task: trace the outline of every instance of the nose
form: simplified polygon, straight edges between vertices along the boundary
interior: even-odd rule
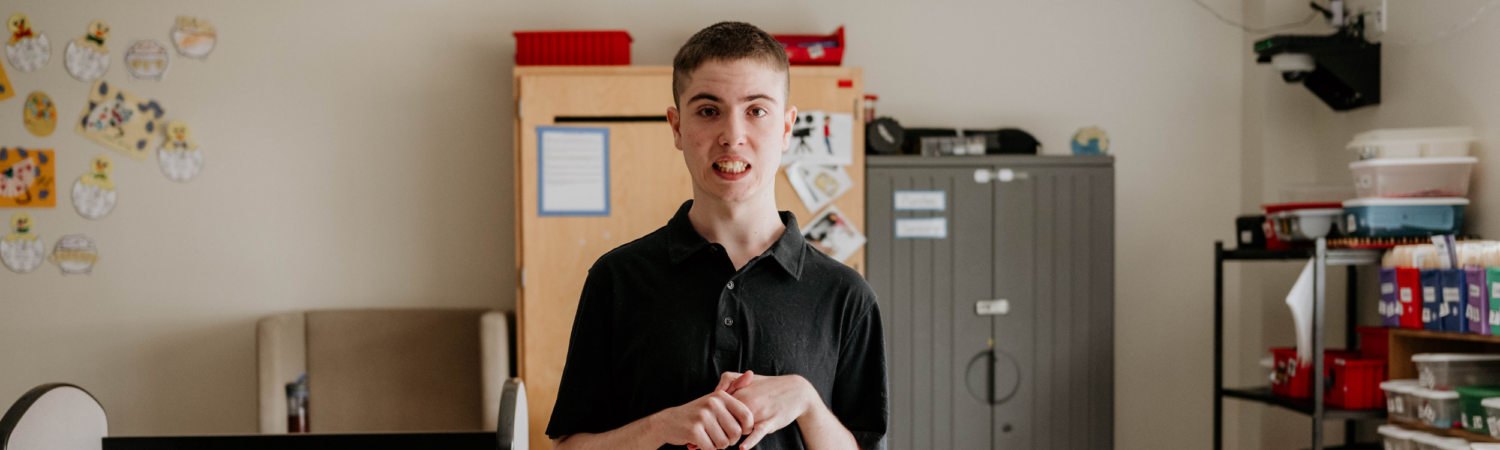
[[[747,143],[747,138],[748,124],[743,116],[739,114],[731,114],[728,120],[724,121],[724,129],[720,132],[719,143],[722,146],[732,148],[741,146]]]

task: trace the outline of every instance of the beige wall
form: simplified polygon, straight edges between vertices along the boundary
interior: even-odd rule
[[[1254,212],[1261,203],[1280,202],[1282,189],[1294,185],[1353,186],[1348,164],[1357,158],[1343,148],[1354,134],[1372,129],[1435,126],[1471,126],[1482,138],[1474,153],[1481,158],[1471,189],[1471,206],[1466,215],[1467,231],[1489,237],[1500,235],[1500,209],[1485,207],[1495,203],[1494,183],[1484,175],[1500,169],[1500,160],[1485,155],[1500,136],[1500,130],[1490,124],[1500,121],[1500,83],[1493,75],[1500,66],[1494,43],[1500,41],[1500,28],[1493,8],[1474,25],[1440,40],[1433,40],[1452,27],[1468,22],[1488,0],[1458,0],[1450,1],[1392,1],[1388,33],[1371,35],[1384,42],[1382,53],[1382,104],[1342,113],[1333,112],[1301,85],[1288,85],[1267,65],[1244,66],[1244,119],[1241,211]],[[1263,372],[1253,366],[1269,347],[1293,344],[1290,314],[1282,302],[1300,267],[1258,264],[1241,269],[1241,300],[1231,307],[1230,327],[1241,327],[1241,332],[1228,334],[1242,355],[1226,358],[1228,373],[1237,374],[1246,386]],[[1226,409],[1239,418],[1229,426],[1231,448],[1281,449],[1307,445],[1310,426],[1305,416],[1259,405],[1229,401]],[[1244,0],[1244,14],[1256,27],[1293,21],[1306,16],[1306,2],[1290,0]],[[1342,291],[1330,291],[1330,346],[1343,346]],[[1370,292],[1360,297],[1361,323],[1379,323]],[[1317,23],[1292,32],[1327,35],[1331,29]],[[1342,426],[1329,422],[1330,443],[1342,442]],[[1250,42],[1264,35],[1250,33],[1243,44],[1244,61],[1251,61]],[[1349,1],[1355,7],[1379,5],[1379,0]],[[1330,288],[1343,287],[1343,277],[1336,276],[1329,281]],[[1374,274],[1366,270],[1360,276],[1371,280]]]
[[[55,44],[53,62],[36,74],[9,73],[20,93],[44,89],[59,105],[65,122],[80,114],[87,86],[63,71],[61,43],[78,36],[91,18],[111,21],[116,64],[106,79],[165,104],[169,117],[190,123],[208,156],[202,177],[183,186],[165,180],[152,162],[116,158],[120,204],[115,214],[95,223],[78,217],[65,199],[56,210],[33,211],[39,230],[50,242],[63,234],[84,232],[98,240],[102,261],[93,277],[62,277],[51,265],[27,276],[0,271],[0,402],[44,381],[73,381],[95,392],[111,415],[113,434],[252,432],[255,428],[253,320],[262,315],[291,309],[376,306],[512,306],[513,296],[510,70],[514,49],[513,30],[618,28],[632,31],[635,63],[662,65],[692,32],[720,19],[748,20],[773,31],[829,31],[845,23],[852,43],[846,65],[864,66],[868,91],[881,95],[880,111],[910,125],[982,127],[1021,126],[1042,139],[1048,153],[1066,153],[1068,136],[1080,126],[1100,124],[1111,133],[1117,155],[1117,432],[1120,449],[1154,448],[1165,437],[1193,448],[1206,446],[1211,367],[1209,241],[1230,238],[1230,220],[1240,197],[1241,33],[1215,22],[1188,1],[816,2],[495,2],[491,1],[381,2],[94,2],[23,0],[6,10],[26,11]],[[176,58],[164,83],[127,81],[118,55],[133,38],[164,39],[176,14],[202,15],[218,25],[222,42],[206,63]],[[0,133],[7,145],[56,148],[64,183],[78,176],[88,158],[107,151],[65,129],[48,138],[34,138],[20,127],[21,99],[0,103]],[[1219,0],[1213,5],[1233,11],[1239,3]]]

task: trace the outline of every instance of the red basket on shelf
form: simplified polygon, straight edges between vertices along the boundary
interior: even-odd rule
[[[841,64],[845,48],[844,29],[841,25],[833,34],[817,36],[813,35],[790,35],[784,34],[772,35],[775,39],[783,45],[791,65],[816,65],[837,66]]]
[[[1296,348],[1279,347],[1270,349],[1273,355],[1274,367],[1271,383],[1273,394],[1291,398],[1311,398],[1311,361],[1298,361]],[[1358,352],[1342,350],[1325,349],[1325,375],[1332,358],[1339,358],[1358,359]]]
[[[633,40],[626,31],[522,31],[513,33],[517,40],[516,65],[520,66],[533,65],[629,65],[631,61],[630,46]]]
[[[1378,385],[1387,380],[1387,371],[1388,365],[1386,360],[1327,357],[1325,366],[1328,370],[1327,380],[1329,388],[1325,390],[1325,403],[1346,409],[1373,409],[1385,407],[1385,396]]]

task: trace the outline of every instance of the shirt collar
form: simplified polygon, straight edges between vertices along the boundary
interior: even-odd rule
[[[805,243],[797,224],[796,217],[788,211],[778,211],[786,230],[766,252],[763,256],[769,256],[774,260],[790,275],[795,279],[800,279],[800,271],[804,257]],[[692,225],[688,216],[693,200],[687,200],[668,223],[668,249],[671,263],[679,264],[711,243],[700,235]]]

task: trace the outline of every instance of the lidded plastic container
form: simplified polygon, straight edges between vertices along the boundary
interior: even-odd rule
[[[1417,379],[1406,379],[1404,380],[1391,380],[1379,383],[1380,389],[1385,393],[1388,415],[1394,418],[1413,421],[1417,419],[1416,414],[1417,404],[1412,402],[1413,391],[1419,387]]]
[[[1457,157],[1468,156],[1470,145],[1479,139],[1470,127],[1431,127],[1429,128],[1377,129],[1357,134],[1345,148],[1358,152],[1360,159],[1436,157]]]
[[[1464,211],[1470,200],[1463,198],[1405,198],[1401,199],[1379,198],[1361,198],[1343,202],[1345,219],[1341,224],[1343,233],[1352,237],[1419,237],[1458,233],[1462,225]]]
[[[1460,395],[1460,420],[1464,429],[1469,432],[1486,435],[1490,435],[1488,413],[1482,405],[1483,400],[1500,397],[1500,386],[1464,386],[1453,389]]]
[[[1466,449],[1468,445],[1467,441],[1460,438],[1453,438],[1415,431],[1411,440],[1413,450],[1433,450]],[[1462,445],[1462,447],[1457,446]]]
[[[1268,220],[1273,224],[1276,235],[1283,241],[1311,241],[1337,233],[1336,224],[1343,213],[1343,209],[1331,208],[1321,209],[1300,209],[1279,212],[1268,216]]]
[[[1441,353],[1425,353],[1413,355],[1412,360],[1417,367],[1420,387],[1428,389],[1450,389],[1460,386],[1487,385],[1500,385],[1500,354],[1463,354]]]
[[[1470,450],[1500,450],[1500,443],[1482,443],[1477,442],[1473,443],[1470,443]]]
[[[1377,426],[1377,432],[1382,436],[1384,450],[1417,450],[1415,443],[1411,441],[1415,436],[1416,432],[1402,428],[1398,426],[1389,424]]]
[[[1489,430],[1489,435],[1493,437],[1500,438],[1500,398],[1488,398],[1480,402],[1481,406],[1486,410],[1486,420]]]
[[[1423,197],[1466,197],[1468,192],[1470,175],[1478,159],[1473,157],[1458,157],[1454,158],[1428,158],[1374,159],[1354,162],[1349,165],[1354,177],[1356,193],[1360,198],[1373,197],[1396,198]]]
[[[1419,388],[1414,391],[1414,396],[1419,399],[1418,419],[1426,425],[1444,429],[1453,428],[1460,419],[1459,394],[1453,391],[1436,390]]]

